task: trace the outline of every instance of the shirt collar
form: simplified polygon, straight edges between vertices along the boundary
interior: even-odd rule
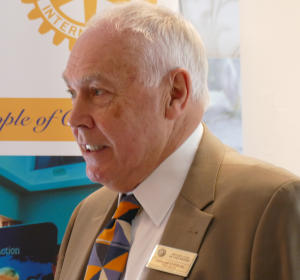
[[[174,203],[179,194],[184,182],[203,134],[203,127],[201,122],[192,134],[191,134],[181,146],[159,165],[137,188],[133,190],[133,193],[141,205],[143,209],[147,214],[155,225],[159,226]]]

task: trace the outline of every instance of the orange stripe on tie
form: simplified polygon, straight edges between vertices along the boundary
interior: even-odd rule
[[[129,210],[133,209],[137,209],[140,207],[137,205],[127,201],[123,201],[122,203],[121,201],[113,217],[113,218],[117,218],[116,219],[128,212]]]
[[[109,269],[116,271],[123,272],[125,268],[128,256],[128,252],[127,252],[122,255],[112,260],[104,266],[104,268]]]
[[[100,271],[101,271],[101,268],[97,266],[93,265],[89,265],[87,268],[86,272],[85,277],[84,279],[89,280],[93,277]]]
[[[107,242],[102,242],[101,240],[107,241],[111,242],[114,236],[114,235],[116,224],[114,223],[113,227],[109,229],[107,229],[105,228],[98,236],[96,240],[97,243],[100,243],[107,244]],[[98,240],[99,238],[99,242]]]

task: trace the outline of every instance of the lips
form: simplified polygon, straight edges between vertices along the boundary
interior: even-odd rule
[[[84,144],[80,146],[82,147],[84,151],[89,152],[94,152],[99,151],[104,149],[106,147],[103,145],[96,145],[88,144]]]

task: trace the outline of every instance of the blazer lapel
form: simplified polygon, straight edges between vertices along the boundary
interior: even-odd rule
[[[64,261],[64,265],[61,272],[60,279],[74,279],[81,280],[84,276],[86,267],[90,254],[92,248],[97,235],[102,227],[106,225],[111,218],[116,208],[118,195],[114,192],[108,190],[103,194],[103,190],[97,194],[97,197],[93,197],[95,200],[100,199],[98,203],[89,203],[89,206],[94,205],[93,210],[89,207],[85,208],[85,203],[81,207],[75,223],[80,223],[82,226],[74,228],[70,242],[72,245],[68,247]],[[103,207],[98,207],[100,202]],[[104,200],[101,196],[105,196]]]
[[[83,275],[85,274],[86,266],[88,262],[90,255],[91,251],[97,236],[99,233],[101,228],[105,227],[108,222],[111,218],[116,208],[116,203],[114,203],[118,200],[114,200],[111,204],[107,211],[101,215],[92,219],[91,220],[91,225],[93,224],[90,229],[85,238],[84,238],[87,242],[86,241],[86,245],[83,250],[81,256],[83,260],[84,258],[84,262],[80,261],[79,262],[79,263],[83,263],[85,264],[83,268]]]
[[[204,132],[199,147],[179,196],[176,201],[175,205],[163,234],[160,244],[171,247],[198,253],[200,249],[206,233],[213,218],[211,214],[204,212],[206,206],[212,203],[214,199],[216,178],[224,155],[225,149],[223,144],[209,132],[204,125]],[[154,270],[148,269],[148,273],[146,279],[149,280],[155,279],[166,280],[184,279],[183,277]]]

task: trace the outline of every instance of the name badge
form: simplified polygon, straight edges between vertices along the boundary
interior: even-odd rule
[[[169,247],[161,245],[156,245],[148,262],[146,267],[173,274],[185,277],[187,277],[198,254],[195,253],[179,249]]]

